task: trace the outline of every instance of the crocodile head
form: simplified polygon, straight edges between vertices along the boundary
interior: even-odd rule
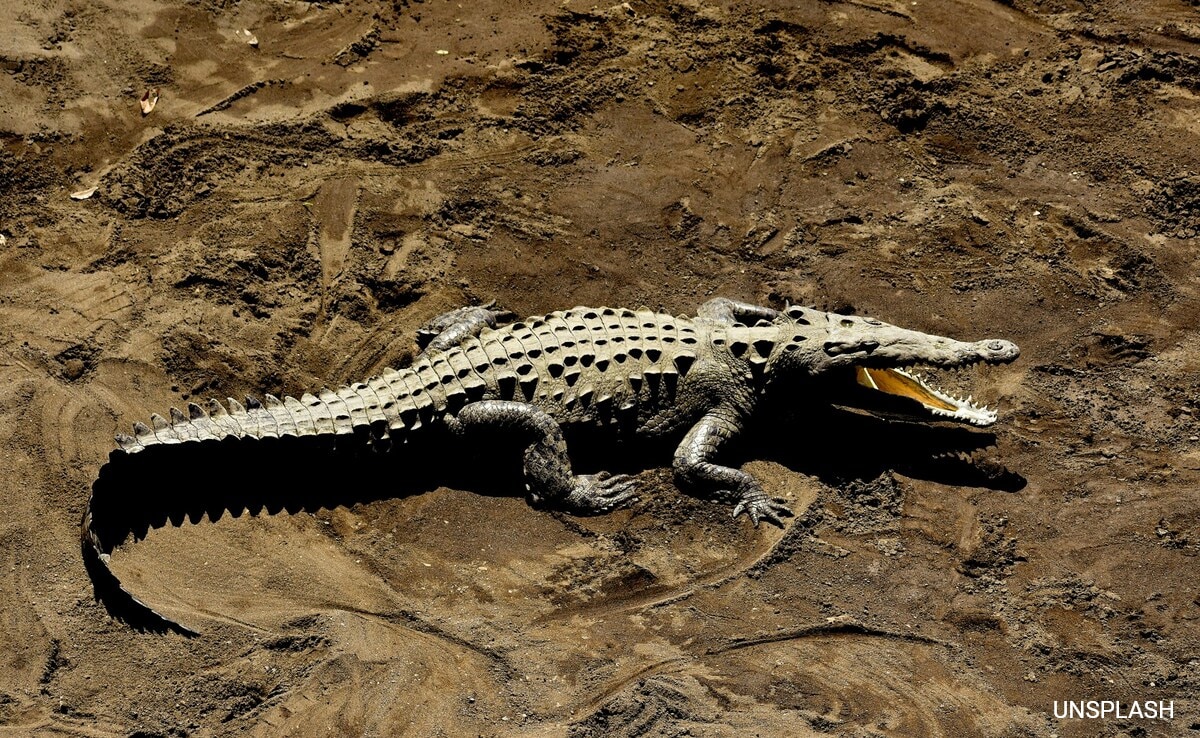
[[[793,306],[778,318],[776,325],[782,336],[771,358],[769,372],[773,376],[799,373],[824,379],[822,390],[829,389],[831,403],[850,405],[882,414],[964,422],[981,427],[996,422],[996,411],[976,404],[971,396],[962,397],[939,388],[921,373],[922,368],[949,370],[1010,363],[1019,356],[1019,348],[1010,341],[995,339],[967,342],[905,329],[870,318],[827,313]]]

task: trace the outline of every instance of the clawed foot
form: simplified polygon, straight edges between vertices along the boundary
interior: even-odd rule
[[[575,487],[562,503],[568,511],[576,514],[591,515],[606,513],[616,509],[630,505],[637,501],[634,478],[628,475],[611,475],[605,471],[594,475],[579,475],[575,477]]]
[[[787,517],[794,517],[794,513],[787,507],[785,499],[780,497],[770,498],[761,493],[757,495],[744,497],[735,507],[733,511],[733,518],[736,518],[743,513],[747,514],[757,528],[760,521],[764,520],[783,529],[784,525],[782,518]]]
[[[476,335],[485,327],[493,328],[516,319],[516,315],[508,310],[495,309],[495,302],[492,301],[484,305],[462,307],[437,316],[418,329],[417,334],[418,345],[423,349],[428,349],[437,339],[441,345],[435,345],[436,349],[443,349],[455,344],[470,335]]]

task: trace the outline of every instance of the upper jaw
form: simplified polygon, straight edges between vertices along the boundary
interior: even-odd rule
[[[955,367],[980,362],[992,364],[1011,362],[1019,356],[1019,348],[1010,341],[994,338],[971,342],[960,341],[945,337],[901,328],[867,319],[856,320],[842,319],[842,325],[831,326],[822,345],[823,353],[833,365],[864,365],[883,368],[901,367],[921,364],[944,367]]]
[[[814,357],[814,367],[824,366],[826,370],[847,367],[854,371],[859,385],[889,396],[914,402],[935,419],[949,419],[981,426],[991,425],[996,419],[996,412],[984,406],[976,405],[972,397],[958,397],[937,388],[913,371],[912,367],[920,365],[942,368],[955,368],[978,364],[1004,364],[1014,361],[1021,353],[1013,342],[994,338],[970,343],[905,329],[864,318],[839,317],[831,321],[822,345],[823,357]]]
[[[852,358],[852,364],[877,368],[903,368],[921,365],[945,368],[957,368],[981,363],[994,364],[1005,364],[1013,361],[1020,356],[1019,348],[1012,342],[1000,339],[988,339],[972,343],[949,341],[942,345],[916,347],[900,344],[881,346],[867,350]]]
[[[939,419],[953,420],[979,426],[990,426],[998,420],[996,411],[984,405],[975,404],[973,396],[958,396],[937,388],[920,374],[912,370],[912,366],[923,365],[945,368],[954,368],[982,364],[1006,364],[1019,357],[1019,348],[1011,342],[998,339],[988,339],[973,343],[950,342],[953,346],[940,346],[940,350],[932,352],[902,355],[897,359],[888,357],[885,349],[871,351],[855,363],[857,384],[891,395],[908,398],[920,404],[925,411]]]

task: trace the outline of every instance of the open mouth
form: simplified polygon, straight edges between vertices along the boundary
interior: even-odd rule
[[[987,407],[975,404],[973,396],[959,397],[932,386],[926,379],[916,372],[899,368],[887,369],[856,367],[856,378],[859,385],[893,396],[906,398],[915,401],[931,414],[953,420],[967,422],[977,426],[989,426],[997,420],[997,412]]]

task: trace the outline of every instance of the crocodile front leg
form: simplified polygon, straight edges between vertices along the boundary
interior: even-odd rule
[[[482,306],[469,306],[456,309],[440,315],[421,326],[417,332],[418,345],[423,349],[422,354],[427,355],[439,352],[458,345],[468,338],[476,336],[485,328],[494,328],[517,318],[511,311],[490,309],[495,305],[494,301]]]
[[[611,475],[605,472],[594,475],[573,475],[562,428],[550,415],[533,405],[514,401],[484,400],[466,405],[453,416],[447,416],[444,422],[453,433],[462,434],[477,429],[485,429],[518,435],[528,442],[524,455],[524,474],[531,504],[544,504],[582,515],[605,513],[636,501],[633,479],[626,475]]]
[[[754,326],[759,320],[772,321],[780,314],[775,309],[721,297],[717,297],[702,304],[697,311],[697,317],[728,325],[742,324],[748,326]]]
[[[761,519],[783,527],[782,517],[794,516],[783,498],[770,498],[753,476],[741,470],[717,464],[713,461],[727,442],[737,436],[742,431],[740,416],[737,412],[726,408],[718,407],[708,412],[687,434],[675,453],[674,468],[679,480],[706,497],[725,502],[736,502],[732,517],[746,513],[757,527]]]

